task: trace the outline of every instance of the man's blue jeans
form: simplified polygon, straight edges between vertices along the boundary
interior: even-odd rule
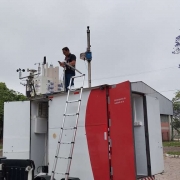
[[[74,78],[72,79],[71,84],[70,86],[70,83],[71,77],[75,75],[69,74],[65,74],[65,87],[66,93],[68,91],[68,87],[71,86],[75,85],[74,84]]]

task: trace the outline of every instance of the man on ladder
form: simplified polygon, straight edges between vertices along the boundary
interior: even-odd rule
[[[75,76],[75,70],[69,66],[75,67],[73,68],[75,68],[76,61],[76,57],[75,55],[70,53],[70,51],[68,47],[64,47],[62,50],[64,55],[65,55],[65,62],[69,64],[71,66],[66,65],[65,63],[58,61],[61,67],[63,67],[65,72],[64,73],[64,83],[66,92],[68,91],[68,87],[69,85],[71,86],[74,86],[74,79],[72,79],[71,84],[71,85],[70,84],[71,77],[74,76]]]

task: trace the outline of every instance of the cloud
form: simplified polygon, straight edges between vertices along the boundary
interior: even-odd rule
[[[179,17],[180,13],[179,10],[180,2],[177,0],[170,1],[166,0],[155,1],[129,0],[124,1],[114,0],[94,0],[90,1],[86,0],[61,1],[57,0],[52,1],[42,0],[35,1],[35,0],[28,1],[20,0],[12,1],[1,0],[0,7],[0,81],[6,82],[9,87],[19,91],[24,92],[24,88],[19,84],[18,75],[15,70],[18,68],[32,68],[36,62],[42,62],[44,56],[47,56],[47,61],[56,65],[58,60],[64,59],[60,49],[67,45],[78,58],[80,53],[86,51],[86,26],[90,25],[91,33],[91,42],[93,55],[92,66],[92,79],[104,78],[104,79],[92,81],[94,85],[102,83],[117,83],[126,80],[134,81],[138,80],[142,80],[157,90],[161,91],[180,88],[176,79],[180,76],[178,68],[173,70],[162,70],[158,72],[146,73],[137,75],[138,72],[142,72],[169,67],[174,67],[178,66],[180,56],[171,54],[174,44],[175,37],[180,34],[179,27],[180,21]],[[77,60],[77,67],[87,74],[87,68],[83,61]],[[169,98],[173,97],[173,93],[166,93]],[[120,77],[121,76],[135,73],[136,75]],[[118,78],[108,78],[108,77],[118,76]]]

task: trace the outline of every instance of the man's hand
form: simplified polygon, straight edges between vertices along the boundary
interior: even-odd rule
[[[58,61],[61,67],[65,67],[65,63],[63,62]]]

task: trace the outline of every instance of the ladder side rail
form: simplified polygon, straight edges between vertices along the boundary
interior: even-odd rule
[[[82,73],[77,69],[69,64],[65,62],[64,61],[65,65],[66,65],[70,67],[74,70],[81,74],[84,74]]]
[[[72,160],[73,150],[74,150],[75,139],[77,131],[77,127],[79,119],[79,114],[81,105],[81,101],[78,102],[78,107],[76,119],[76,126],[75,126],[76,128],[74,132],[73,139],[72,137],[72,142],[74,142],[74,143],[71,144],[71,147],[69,156],[70,158],[69,157],[68,162],[65,178],[65,180],[68,180],[69,176],[70,168]],[[85,76],[84,74],[81,90],[80,93],[80,98],[78,99],[82,99],[82,93],[84,84]]]
[[[66,117],[67,116],[63,115],[63,121],[61,127],[59,136],[58,141],[56,152],[55,156],[55,160],[54,161],[52,173],[51,180],[54,180],[55,171],[57,163],[58,157],[57,159],[60,149],[60,143],[62,139],[63,131],[64,126]],[[69,92],[68,90],[67,100],[66,98],[66,103],[65,107],[64,114],[66,114],[68,105],[68,103],[67,103],[69,99]]]
[[[82,94],[85,78],[85,74],[83,74],[79,76],[75,76],[71,77],[70,82],[71,85],[72,79],[77,78],[83,77],[82,86],[80,88],[80,94],[79,98],[77,111],[76,116],[75,126],[73,130],[75,130],[74,131],[71,144],[70,149],[68,160],[67,168],[65,174],[64,172],[65,177],[65,180],[68,180],[70,169],[72,158],[74,147],[75,140],[76,136],[78,123],[79,117],[80,108],[81,104]],[[58,158],[59,158],[59,154],[61,143],[62,138],[63,134],[64,126],[66,118],[66,114],[69,102],[70,91],[71,92],[72,90],[70,85],[68,91],[66,102],[63,118],[63,120],[62,124],[58,141],[58,145],[57,146],[55,158],[54,162],[53,169],[51,176],[51,180],[55,180],[54,179],[55,174],[64,174],[62,173],[57,173],[55,172],[57,164]]]

